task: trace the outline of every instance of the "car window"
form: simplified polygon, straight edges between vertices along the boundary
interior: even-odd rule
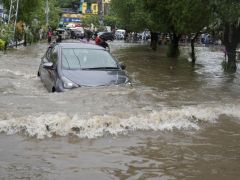
[[[52,50],[52,48],[48,48],[46,53],[46,57],[47,61],[50,61],[50,54]]]
[[[57,49],[58,51],[58,47],[56,46],[51,50],[50,55],[49,61],[55,64],[56,64],[58,56],[57,51],[58,53]]]
[[[111,55],[107,52],[103,50],[87,49],[62,49],[62,68],[65,69],[74,69],[101,68],[101,67],[116,68],[118,67],[116,62]]]

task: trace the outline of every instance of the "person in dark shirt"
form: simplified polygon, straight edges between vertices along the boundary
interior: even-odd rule
[[[105,48],[109,48],[109,45],[108,44],[103,37],[100,36],[102,35],[98,36],[95,38],[95,42],[96,44]]]

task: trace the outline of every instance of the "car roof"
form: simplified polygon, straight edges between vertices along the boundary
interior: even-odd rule
[[[92,49],[101,50],[105,50],[104,48],[98,45],[88,43],[74,42],[68,42],[70,43],[66,42],[62,42],[64,43],[58,43],[61,48],[73,48],[88,49]]]

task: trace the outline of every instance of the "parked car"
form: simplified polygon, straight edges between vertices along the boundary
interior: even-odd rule
[[[121,29],[117,29],[119,30],[116,30],[115,35],[115,39],[118,40],[123,40],[125,36],[126,32],[126,30]]]
[[[81,43],[68,43],[59,43],[52,45],[50,45],[43,57],[42,57],[38,72],[38,75],[49,92],[61,92],[70,89],[81,87],[85,87],[102,86],[126,84],[131,85],[130,79],[124,70],[126,66],[120,63],[107,51],[103,48],[99,46],[93,44]]]
[[[62,39],[69,39],[70,37],[69,33],[64,29],[60,28],[58,28],[57,30],[56,28],[57,35],[62,37]]]
[[[80,39],[84,38],[85,34],[84,35],[84,31],[82,27],[77,27],[79,28],[70,28],[70,38],[75,39],[79,39],[80,37]]]

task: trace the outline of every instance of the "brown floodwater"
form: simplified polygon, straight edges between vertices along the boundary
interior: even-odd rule
[[[63,179],[122,179],[152,179],[170,180],[181,179],[201,179],[234,180],[239,179],[240,170],[240,70],[233,74],[224,73],[221,64],[225,57],[219,47],[197,47],[197,60],[194,67],[186,55],[190,52],[188,47],[181,46],[182,57],[176,58],[166,58],[166,47],[160,46],[156,52],[152,51],[146,44],[134,44],[115,41],[110,44],[112,53],[118,60],[126,64],[128,73],[133,83],[132,87],[113,86],[109,87],[83,88],[76,89],[62,93],[48,93],[37,76],[37,72],[41,57],[47,48],[47,44],[41,43],[0,54],[0,179]]]

